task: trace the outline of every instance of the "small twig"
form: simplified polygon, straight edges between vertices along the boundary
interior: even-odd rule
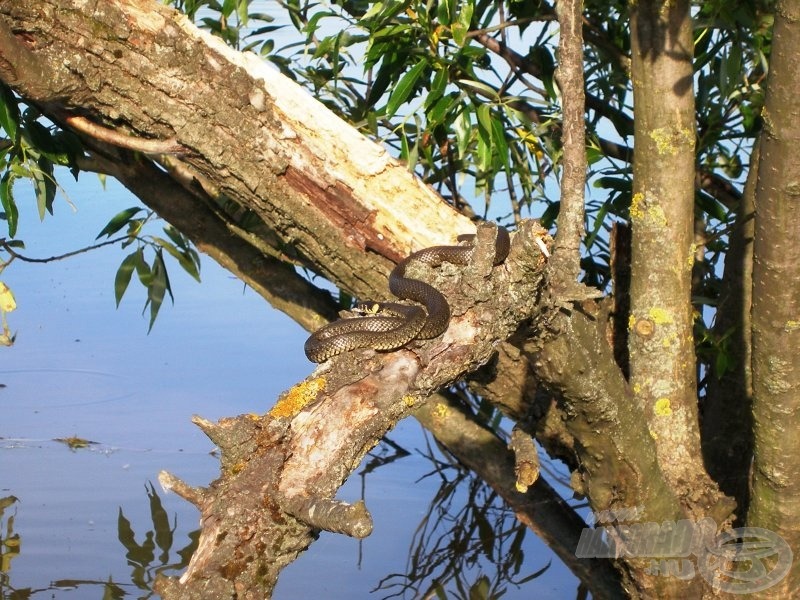
[[[24,262],[33,263],[46,263],[61,260],[110,245],[129,239],[129,235],[125,235],[90,246],[63,254],[46,258],[31,258],[17,253],[5,238],[0,238],[0,247],[7,252],[14,259],[18,259]]]
[[[517,426],[515,426],[512,431],[511,441],[508,448],[514,453],[514,457],[515,465],[514,469],[516,478],[515,487],[518,492],[522,493],[526,493],[529,487],[535,483],[539,477],[540,473],[540,469],[538,453],[532,437]]]
[[[162,470],[158,475],[159,482],[164,490],[168,492],[172,491],[189,502],[200,508],[206,496],[207,492],[206,488],[200,487],[190,486],[179,478],[166,471]]]
[[[91,121],[84,117],[76,115],[64,116],[65,123],[77,131],[116,146],[146,154],[185,154],[188,150],[173,137],[165,140],[153,139],[148,139],[131,136],[116,130],[105,127]]]
[[[511,27],[519,26],[534,22],[546,22],[555,20],[554,15],[540,15],[535,17],[527,17],[519,19],[507,21],[504,21],[496,25],[481,29],[471,31],[466,34],[467,38],[475,37],[481,35],[504,30]]]
[[[372,519],[363,501],[359,500],[354,504],[330,498],[321,498],[280,495],[277,500],[283,510],[307,524],[315,528],[336,533],[344,534],[357,539],[362,539],[366,537],[372,532],[373,526]]]

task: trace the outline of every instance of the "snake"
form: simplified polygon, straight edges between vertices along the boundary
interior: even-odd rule
[[[461,245],[429,247],[412,253],[394,267],[389,278],[389,289],[398,299],[415,302],[419,304],[405,304],[398,302],[363,302],[357,305],[354,312],[360,316],[341,319],[324,326],[312,334],[305,343],[304,350],[309,360],[316,363],[322,363],[342,353],[357,349],[368,348],[383,351],[397,350],[415,339],[432,339],[442,334],[448,328],[451,315],[450,307],[444,295],[433,286],[423,281],[405,276],[408,268],[415,263],[436,267],[445,262],[463,266],[470,265],[475,251],[475,234],[466,234],[457,237]],[[494,266],[501,264],[509,254],[510,242],[508,231],[498,226],[495,247]]]

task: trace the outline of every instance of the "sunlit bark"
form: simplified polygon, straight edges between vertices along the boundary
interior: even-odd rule
[[[693,36],[688,0],[670,2],[647,0],[632,4],[631,21],[632,70],[635,118],[635,149],[633,195],[630,210],[632,237],[629,336],[630,379],[636,404],[644,406],[651,435],[655,442],[660,466],[675,490],[707,487],[713,499],[713,490],[702,464],[699,439],[691,293],[691,273],[693,262],[695,112],[692,79]]]
[[[800,424],[800,324],[797,317],[800,312],[800,222],[797,217],[797,205],[800,198],[800,93],[800,3],[790,0],[778,3],[775,19],[772,56],[764,114],[764,130],[760,144],[761,153],[758,174],[754,247],[752,324],[753,330],[753,402],[755,458],[753,465],[752,495],[748,515],[748,525],[766,528],[779,534],[796,552],[800,539],[800,436],[797,429]],[[795,559],[789,574],[780,584],[767,591],[768,597],[785,598],[795,594],[800,586],[800,562]]]

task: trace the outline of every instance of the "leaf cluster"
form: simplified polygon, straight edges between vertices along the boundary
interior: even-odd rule
[[[54,166],[68,166],[77,179],[77,171],[74,158],[82,152],[81,144],[73,134],[46,123],[37,109],[25,106],[6,85],[0,82],[0,173],[0,201],[3,209],[0,219],[7,221],[9,238],[14,238],[17,232],[19,212],[14,196],[14,183],[19,180],[27,180],[33,183],[37,207],[40,219],[44,219],[46,213],[53,214],[53,205],[58,187],[54,172]]]
[[[135,272],[140,283],[148,292],[143,310],[150,310],[149,331],[152,329],[166,294],[174,303],[174,298],[164,257],[164,251],[174,258],[183,269],[197,281],[200,282],[200,256],[186,237],[170,225],[163,228],[166,238],[155,235],[143,235],[142,231],[145,226],[155,215],[141,207],[134,206],[121,211],[110,220],[97,236],[97,240],[104,236],[108,238],[126,227],[127,231],[122,241],[122,248],[135,245],[135,249],[124,258],[117,271],[114,282],[115,301],[118,307],[127,289]],[[153,255],[149,263],[146,257],[148,249]]]

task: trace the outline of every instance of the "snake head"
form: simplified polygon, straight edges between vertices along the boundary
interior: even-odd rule
[[[379,314],[381,312],[382,308],[380,303],[372,301],[365,301],[359,303],[354,307],[353,311],[361,315],[366,316],[370,316]]]

